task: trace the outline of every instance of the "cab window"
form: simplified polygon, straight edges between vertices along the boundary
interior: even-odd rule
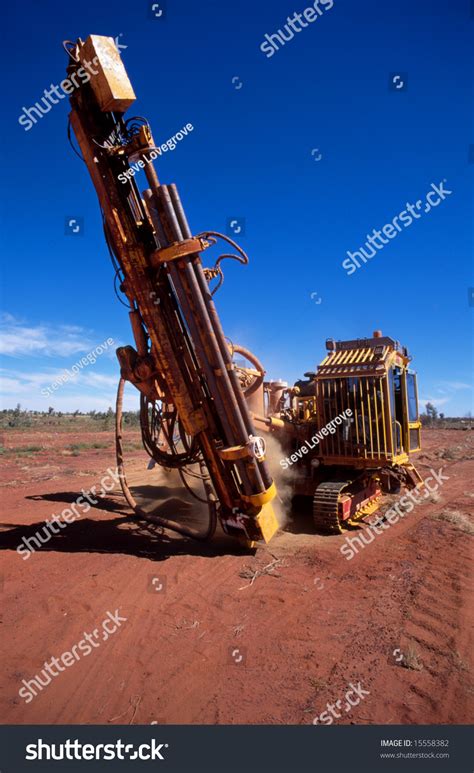
[[[414,373],[407,372],[406,376],[408,403],[408,412],[409,422],[417,422],[419,417],[418,416],[418,403],[417,398],[416,377]]]

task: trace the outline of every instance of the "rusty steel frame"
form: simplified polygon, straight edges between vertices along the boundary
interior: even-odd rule
[[[275,493],[273,482],[265,462],[252,452],[252,440],[255,430],[201,262],[200,251],[207,246],[204,239],[193,238],[176,186],[161,184],[149,155],[154,146],[150,130],[140,132],[141,146],[138,150],[136,141],[130,143],[130,154],[145,160],[144,169],[149,187],[142,198],[133,176],[122,184],[117,177],[129,168],[127,147],[112,151],[95,143],[93,138],[109,136],[118,126],[124,131],[123,115],[101,111],[90,84],[84,84],[71,95],[71,125],[95,187],[103,214],[107,239],[124,277],[121,287],[130,304],[131,320],[137,351],[127,347],[117,350],[123,373],[144,393],[174,406],[187,435],[196,439],[219,502],[219,515],[224,529],[238,537],[241,529],[248,540],[262,538],[258,516]],[[222,450],[240,446],[250,450],[243,458],[223,459]],[[81,63],[79,56],[70,62],[67,74],[72,75]],[[130,494],[125,483],[124,492],[131,507]],[[277,529],[272,524],[265,536]],[[83,43],[79,40],[77,44],[79,52]]]

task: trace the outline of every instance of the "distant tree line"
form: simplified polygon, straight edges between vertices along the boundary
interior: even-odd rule
[[[19,402],[14,409],[5,409],[0,412],[0,428],[26,428],[44,424],[60,426],[83,426],[87,423],[92,424],[94,429],[108,430],[113,429],[115,422],[115,412],[111,406],[107,411],[98,411],[94,410],[83,412],[78,409],[73,412],[66,412],[56,411],[52,405],[46,411],[24,410]],[[463,427],[472,425],[472,416],[470,411],[463,417],[446,417],[444,413],[438,411],[431,401],[425,404],[425,412],[419,416],[424,427],[436,427],[455,428],[455,424]],[[140,427],[139,411],[123,411],[123,425],[130,427]]]
[[[111,406],[107,411],[98,411],[94,410],[83,412],[78,409],[73,412],[66,412],[56,411],[52,405],[47,411],[25,410],[19,402],[14,409],[5,409],[0,412],[0,427],[5,428],[27,428],[42,424],[47,424],[59,426],[64,425],[92,423],[96,429],[113,429],[115,422],[115,412]],[[123,411],[123,424],[132,427],[140,426],[139,411]]]
[[[456,423],[460,423],[464,425],[470,425],[471,423],[472,416],[471,412],[466,413],[464,417],[446,417],[443,412],[438,412],[437,408],[431,402],[427,402],[425,406],[425,412],[420,415],[420,418],[423,426],[432,427],[441,427],[452,428],[452,425]]]

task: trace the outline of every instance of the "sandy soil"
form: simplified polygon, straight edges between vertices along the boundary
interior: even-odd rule
[[[3,666],[0,712],[1,723],[273,723],[310,724],[340,698],[343,709],[336,723],[465,723],[472,720],[473,689],[469,668],[473,611],[471,595],[474,433],[450,430],[424,432],[424,450],[416,463],[422,475],[441,467],[449,478],[435,495],[348,560],[339,551],[346,537],[325,537],[315,534],[309,517],[295,515],[284,531],[252,556],[222,537],[207,546],[127,520],[128,511],[119,492],[114,490],[25,560],[15,550],[23,537],[31,537],[53,514],[59,514],[115,466],[112,432],[83,435],[29,432],[4,432],[6,447],[45,446],[43,451],[3,455],[1,480],[2,617],[1,658]],[[124,619],[116,632],[63,670],[28,703],[18,694],[24,680],[31,680],[53,656],[60,658],[117,609]],[[130,480],[142,501],[153,500],[158,471],[146,469],[148,458],[133,446],[129,455]],[[365,692],[357,705],[345,711],[345,692],[358,683]],[[172,503],[197,516],[177,486],[171,491]],[[65,444],[97,442],[108,447],[65,452]],[[137,432],[129,434],[133,445],[139,441]]]

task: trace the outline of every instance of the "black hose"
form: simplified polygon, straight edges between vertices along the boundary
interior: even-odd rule
[[[118,386],[116,406],[116,449],[117,469],[123,494],[128,504],[136,517],[159,525],[187,537],[202,541],[210,539],[215,532],[217,525],[217,510],[216,503],[210,499],[212,493],[210,484],[207,478],[203,480],[208,498],[207,502],[209,509],[209,522],[207,530],[201,533],[197,530],[161,516],[151,515],[138,506],[128,486],[125,474],[123,444],[122,436],[123,432],[123,395],[125,383],[125,379],[121,377]]]

